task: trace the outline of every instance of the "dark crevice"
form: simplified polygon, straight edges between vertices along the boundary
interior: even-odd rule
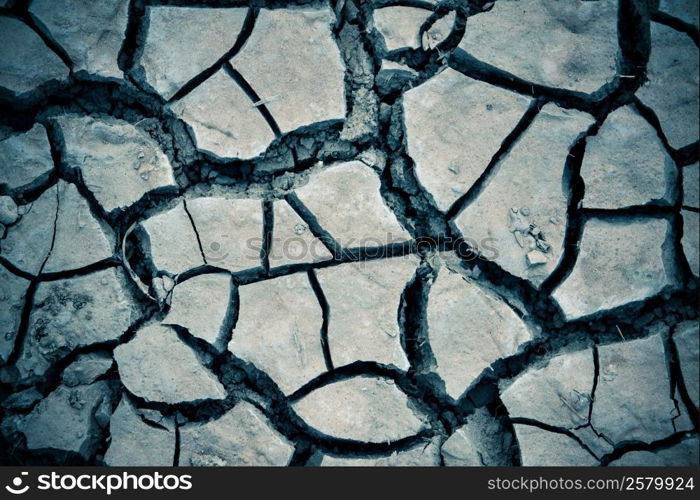
[[[405,376],[405,372],[395,367],[374,362],[368,361],[358,361],[347,365],[341,366],[320,375],[308,382],[291,394],[288,399],[292,404],[298,401],[312,392],[322,387],[361,375],[378,377],[392,380],[398,384]]]
[[[620,84],[620,88],[632,93],[636,91],[639,86],[645,82],[647,65],[651,51],[651,40],[649,2],[633,0],[619,0],[618,7],[618,19],[617,28],[619,50],[617,63],[618,75],[624,75]]]
[[[694,25],[684,21],[662,11],[656,10],[651,13],[651,20],[671,28],[677,31],[687,34],[692,39],[696,46],[700,46],[700,30]]]
[[[607,466],[617,459],[622,458],[625,454],[636,451],[644,451],[653,453],[659,451],[670,448],[681,443],[685,440],[694,437],[695,434],[687,432],[677,432],[665,438],[648,443],[640,441],[627,441],[617,444],[614,450],[600,458],[601,466]]]
[[[170,432],[170,429],[164,425],[149,419],[147,417],[140,413],[137,414],[137,415],[141,421],[141,422],[150,427],[154,429],[159,430]]]
[[[562,182],[563,190],[567,197],[567,222],[562,246],[561,257],[559,263],[542,284],[540,288],[543,293],[548,295],[570,275],[578,259],[578,250],[583,233],[585,223],[580,206],[585,194],[585,184],[581,174],[582,163],[586,147],[587,137],[597,134],[599,124],[593,124],[589,129],[578,137],[570,149],[565,162]]]
[[[600,378],[600,359],[598,346],[595,345],[591,348],[594,372],[592,387],[589,396],[589,400],[587,422],[574,428],[573,430],[580,430],[588,428],[593,432],[596,437],[602,439],[613,447],[614,443],[610,439],[594,427],[592,421],[594,407],[597,388]],[[619,332],[623,342],[626,340],[619,331]]]
[[[438,366],[429,343],[429,336],[427,316],[427,308],[431,284],[436,276],[436,271],[426,262],[422,262],[415,275],[403,291],[400,303],[398,322],[401,328],[401,344],[410,365],[410,371],[419,374],[430,373]]]
[[[678,154],[674,148],[670,145],[666,136],[662,129],[660,121],[653,110],[636,97],[634,97],[631,103],[634,108],[656,131],[657,135],[667,152],[677,165],[678,163],[676,160]]]
[[[286,201],[299,216],[307,225],[314,236],[320,240],[331,253],[335,259],[339,259],[343,252],[339,243],[325,230],[320,225],[316,217],[303,203],[296,194],[292,193],[285,197]]]
[[[675,325],[665,343],[666,352],[669,360],[669,374],[671,381],[671,396],[678,409],[675,393],[677,392],[682,401],[694,430],[697,431],[700,424],[700,413],[689,392],[684,378],[678,348],[673,336],[678,328]]]
[[[320,341],[326,369],[330,371],[334,369],[329,342],[328,333],[331,316],[331,311],[330,306],[316,275],[313,269],[310,269],[307,273],[310,283],[315,294],[322,312],[322,324],[320,332]]]
[[[182,86],[167,102],[171,103],[175,102],[183,98],[209,78],[215,73],[223,68],[227,70],[231,67],[229,61],[241,50],[252,33],[257,17],[259,9],[255,8],[250,8],[247,13],[240,32],[233,46],[213,64],[195,76]]]
[[[13,348],[6,361],[5,365],[15,365],[23,352],[25,339],[28,334],[29,323],[34,301],[34,296],[39,285],[39,279],[35,278],[30,282],[25,295],[25,302],[23,307],[19,326],[14,341]],[[60,209],[60,200],[58,188],[56,188],[56,210],[54,215],[51,240],[48,251],[39,268],[38,275],[41,275],[44,268],[52,253],[56,238],[57,222]]]
[[[262,201],[263,221],[262,245],[260,254],[261,258],[262,266],[265,271],[269,271],[270,267],[270,256],[272,249],[274,234],[274,202],[270,201]]]
[[[229,297],[227,310],[221,326],[217,343],[221,348],[225,349],[232,339],[233,333],[238,321],[240,312],[240,296],[238,287],[231,276],[231,291]]]
[[[473,184],[466,193],[456,200],[448,210],[446,216],[448,220],[454,219],[467,207],[476,200],[496,174],[499,166],[502,159],[506,157],[534,120],[544,104],[544,100],[536,99],[529,106],[527,110],[511,132],[505,137],[496,153],[477,180]]]
[[[11,190],[6,184],[0,184],[0,196],[5,195],[12,197],[18,204],[30,203],[34,201],[44,192],[57,183],[58,179],[56,171],[52,169],[48,172],[41,175],[29,183]]]
[[[208,264],[204,250],[199,233],[194,220],[192,216],[187,207],[187,203],[185,199],[183,199],[183,207],[185,211],[190,222],[192,228],[196,237],[197,242],[198,246],[204,265],[208,265]]]
[[[665,241],[662,247],[662,253],[664,260],[664,267],[669,279],[677,286],[684,285],[693,290],[695,279],[684,250],[683,239],[685,229],[684,224],[684,219],[682,214],[679,210],[675,213],[666,218],[669,225]]]
[[[297,443],[295,447],[294,453],[289,463],[289,467],[302,467],[307,466],[314,456],[315,452],[315,448],[310,443],[306,442]]]
[[[267,107],[261,98],[243,76],[235,69],[231,66],[230,62],[226,62],[223,67],[226,72],[251,100],[252,104],[262,116],[275,136],[279,138],[282,134],[281,130]]]
[[[35,276],[19,268],[12,263],[0,254],[0,263],[6,270],[15,275],[27,280],[31,281],[35,279]]]
[[[148,17],[146,14],[146,8],[144,0],[130,0],[128,14],[127,26],[125,32],[125,37],[118,56],[118,64],[120,69],[127,75],[131,73],[140,57],[143,49],[143,41],[145,40],[148,28]]]
[[[633,219],[638,217],[657,218],[667,218],[677,212],[677,209],[669,205],[658,205],[650,204],[648,205],[643,205],[619,208],[615,209],[587,208],[579,208],[579,215],[584,221],[593,218],[608,220]]]
[[[533,83],[490,65],[477,59],[461,49],[457,49],[447,59],[450,67],[469,77],[524,95],[536,98],[543,98],[562,107],[592,113],[595,108],[595,101],[590,95],[580,92],[555,88]]]
[[[120,383],[116,369],[110,373],[108,377],[98,380],[106,380],[109,389],[103,399],[98,399],[90,415],[91,424],[90,435],[90,444],[89,449],[92,450],[89,458],[88,463],[96,463],[102,465],[103,458],[110,444],[110,421],[103,423],[98,420],[96,416],[98,410],[104,404],[106,399],[109,404],[110,414],[115,410],[118,400]]]
[[[62,131],[58,125],[54,120],[46,120],[43,124],[46,130],[57,177],[62,180],[69,183],[74,184],[82,198],[88,203],[92,216],[100,223],[107,223],[109,217],[97,200],[94,194],[84,181],[81,170],[70,164],[66,161],[65,156],[66,146]]]
[[[401,225],[409,232],[416,242],[417,248],[422,252],[438,249],[441,240],[453,236],[451,230],[442,213],[437,207],[432,196],[418,180],[414,161],[407,153],[407,142],[402,99],[390,104],[383,104],[380,114],[380,129],[383,140],[382,149],[388,153],[387,161],[380,178],[382,182],[380,190],[386,204],[394,213]]]
[[[592,350],[593,357],[594,371],[594,378],[590,394],[590,398],[588,416],[587,415],[588,424],[592,424],[593,407],[595,403],[596,392],[600,377],[600,359],[598,347],[594,346]]]
[[[116,256],[112,256],[82,267],[73,269],[47,273],[42,273],[36,278],[38,282],[47,282],[73,278],[75,277],[84,276],[96,272],[121,266],[122,262],[120,258]]]
[[[72,74],[75,65],[68,54],[59,43],[56,42],[51,35],[49,30],[45,27],[42,22],[27,10],[22,16],[22,20],[38,35],[49,49],[60,58],[63,63],[68,67]]]
[[[173,466],[178,467],[180,464],[181,443],[180,424],[176,414],[174,419],[175,433],[175,438],[173,458]]]
[[[675,151],[674,159],[676,163],[679,167],[683,167],[697,163],[700,156],[700,142],[696,141],[695,142],[687,145]]]
[[[595,459],[598,460],[600,459],[579,437],[568,429],[548,424],[532,419],[521,417],[513,417],[510,421],[514,424],[527,425],[541,429],[550,432],[564,435],[576,442],[578,445]]]
[[[32,311],[34,298],[38,284],[36,281],[32,281],[29,285],[25,293],[24,305],[21,314],[20,321],[17,332],[14,339],[13,348],[6,361],[6,365],[14,365],[19,360],[28,331],[30,316]]]
[[[672,342],[670,333],[667,333],[661,336],[664,347],[664,352],[666,359],[666,369],[669,377],[668,396],[672,402],[674,407],[674,412],[672,413],[671,420],[672,427],[674,432],[678,432],[677,421],[683,414],[677,397],[678,389],[678,381],[677,376],[680,370],[676,371],[673,365],[678,362],[677,352],[673,353]],[[695,421],[693,421],[693,428],[697,427]]]
[[[388,7],[406,7],[417,8],[432,11],[434,10],[435,6],[434,4],[426,0],[374,0],[374,8],[376,9]]]

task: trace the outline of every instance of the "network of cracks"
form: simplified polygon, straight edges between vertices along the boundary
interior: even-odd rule
[[[698,465],[698,224],[698,7],[696,1],[632,0],[381,0],[293,1],[275,0],[5,0],[0,2],[0,314],[0,462],[10,464],[351,466],[356,465]]]

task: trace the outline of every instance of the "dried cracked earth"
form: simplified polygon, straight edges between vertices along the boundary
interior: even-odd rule
[[[426,465],[698,465],[698,4],[696,0],[566,0],[330,0],[98,0],[1,0],[0,19],[0,462],[7,464],[186,465]]]

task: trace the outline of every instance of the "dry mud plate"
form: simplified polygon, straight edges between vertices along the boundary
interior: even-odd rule
[[[343,0],[331,1],[239,0],[1,0],[0,13],[0,463],[11,464],[348,466],[639,465],[698,465],[698,415],[698,4],[696,0]]]

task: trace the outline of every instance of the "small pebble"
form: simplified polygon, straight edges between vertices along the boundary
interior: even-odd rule
[[[536,250],[533,250],[526,255],[528,265],[532,267],[544,264],[547,262],[547,257],[542,253]]]

